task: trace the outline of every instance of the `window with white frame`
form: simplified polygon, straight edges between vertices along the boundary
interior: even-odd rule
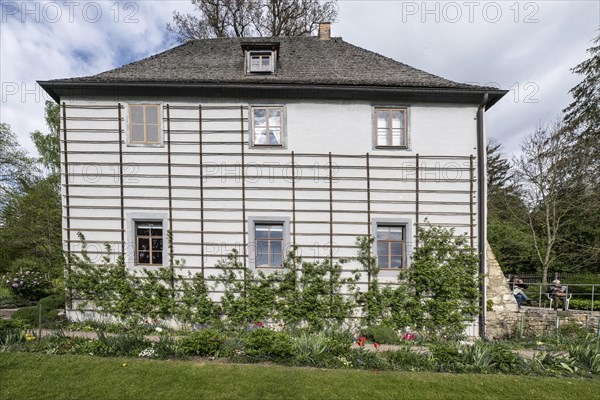
[[[162,135],[160,119],[160,105],[156,104],[129,104],[129,144],[150,145],[162,144]]]
[[[163,262],[163,227],[161,221],[135,221],[135,241],[136,245],[135,254],[135,265],[152,265],[161,266]]]
[[[380,269],[404,269],[406,260],[406,228],[404,225],[378,224],[376,229],[376,245],[378,265]]]
[[[260,107],[252,107],[252,129],[253,145],[258,146],[283,146],[283,107]]]
[[[408,138],[407,129],[407,108],[375,108],[375,135],[376,147],[394,147],[403,148],[407,147]]]
[[[246,62],[247,66],[247,72],[252,73],[273,73],[275,69],[275,59],[273,51],[263,50],[257,51],[247,51],[247,58]]]
[[[284,223],[272,223],[256,223],[254,226],[255,266],[258,268],[283,268],[284,232]]]

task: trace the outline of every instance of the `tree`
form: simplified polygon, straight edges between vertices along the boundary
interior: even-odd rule
[[[0,264],[0,271],[20,269],[32,269],[47,273],[53,277],[62,277],[64,261],[62,251],[61,222],[60,177],[59,106],[47,101],[45,111],[49,134],[44,134],[38,131],[31,134],[40,156],[37,160],[27,156],[26,152],[20,148],[8,125],[0,124],[0,140],[3,171],[2,190],[2,201],[0,209],[0,243],[3,257]]]
[[[45,118],[49,133],[45,134],[39,131],[35,131],[31,133],[31,137],[40,155],[38,162],[40,163],[52,173],[58,173],[60,169],[60,106],[54,102],[46,101],[45,106]]]
[[[587,50],[591,57],[570,70],[574,73],[584,76],[583,80],[569,91],[575,100],[564,110],[564,122],[567,129],[577,140],[581,140],[585,144],[595,146],[596,155],[598,155],[600,140],[600,32],[593,42],[595,45]],[[600,162],[597,158],[596,163]]]
[[[491,141],[487,144],[487,176],[488,210],[487,223],[488,241],[494,252],[496,257],[504,272],[517,273],[535,270],[535,257],[531,237],[528,226],[528,211],[519,195],[514,179],[514,172],[510,163],[501,153],[501,144]]]
[[[558,121],[551,126],[539,125],[534,132],[525,138],[521,146],[521,155],[514,160],[515,176],[520,185],[521,196],[528,210],[527,219],[537,258],[541,267],[543,281],[546,282],[549,268],[556,262],[556,246],[560,239],[560,235],[573,210],[580,206],[579,195],[579,188],[573,184],[572,177],[569,172],[575,169],[573,165],[574,160],[568,152],[569,142],[563,125]]]
[[[177,35],[178,41],[183,42],[189,40],[222,37],[247,37],[258,36],[262,37],[279,36],[304,36],[312,34],[318,27],[319,22],[335,21],[338,13],[336,0],[322,2],[318,0],[191,0],[199,16],[188,14],[184,15],[176,11],[173,12],[173,24],[167,24],[167,30]]]

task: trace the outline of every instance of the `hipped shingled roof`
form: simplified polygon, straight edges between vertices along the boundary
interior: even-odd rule
[[[279,38],[224,38],[193,40],[169,50],[106,72],[91,76],[48,81],[54,83],[76,83],[80,82],[115,83],[121,82],[126,83],[247,83],[254,82],[280,84],[301,84],[324,85],[404,87],[472,89],[481,91],[484,87],[459,83],[434,75],[348,43],[339,38],[328,40],[320,40],[315,37],[281,37]],[[279,43],[279,48],[276,73],[272,75],[245,75],[242,45],[258,45],[266,43]]]
[[[37,82],[58,102],[63,98],[101,98],[109,96],[120,99],[149,96],[197,96],[200,92],[204,96],[247,98],[302,98],[341,99],[416,102],[420,101],[477,104],[484,104],[487,110],[508,92],[497,88],[459,83],[434,75],[348,43],[339,38],[321,40],[316,37],[272,37],[268,38],[223,38],[195,40],[155,55],[106,72],[91,76]],[[260,47],[273,46],[278,48],[275,74],[245,74],[244,48]]]

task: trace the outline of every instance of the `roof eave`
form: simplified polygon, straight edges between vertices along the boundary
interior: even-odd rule
[[[307,84],[257,83],[221,83],[199,82],[104,82],[84,81],[72,82],[55,80],[57,81],[38,81],[39,85],[57,102],[66,96],[81,98],[87,95],[102,96],[125,96],[134,94],[147,94],[157,90],[165,91],[185,96],[187,91],[192,91],[188,95],[197,95],[197,89],[203,89],[205,94],[216,93],[222,95],[233,92],[245,92],[260,93],[267,92],[271,96],[275,93],[281,93],[293,94],[299,97],[311,97],[310,94],[319,93],[329,93],[332,98],[338,97],[347,98],[367,98],[373,95],[402,96],[408,96],[414,98],[433,99],[437,98],[448,101],[453,99],[468,103],[479,104],[483,95],[488,93],[488,100],[485,106],[486,111],[505,95],[509,91],[493,88],[480,87],[466,88],[436,87],[409,87],[387,86]]]

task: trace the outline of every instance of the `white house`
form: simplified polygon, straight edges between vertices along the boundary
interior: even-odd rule
[[[484,113],[505,94],[503,90],[454,82],[425,72],[329,36],[324,24],[318,37],[226,38],[195,40],[140,61],[93,76],[38,82],[61,106],[62,187],[64,247],[68,253],[81,249],[77,233],[84,233],[91,255],[100,255],[108,242],[133,270],[167,264],[167,230],[172,230],[174,258],[186,260],[186,268],[209,276],[218,273],[213,266],[233,248],[237,248],[249,268],[279,270],[287,247],[297,245],[304,260],[356,257],[356,236],[375,235],[381,280],[395,280],[399,269],[407,267],[418,227],[427,219],[431,224],[455,228],[457,235],[466,234],[475,248],[485,249],[485,156]],[[485,255],[481,252],[481,271],[485,272]],[[357,264],[347,263],[347,273],[355,269]]]

